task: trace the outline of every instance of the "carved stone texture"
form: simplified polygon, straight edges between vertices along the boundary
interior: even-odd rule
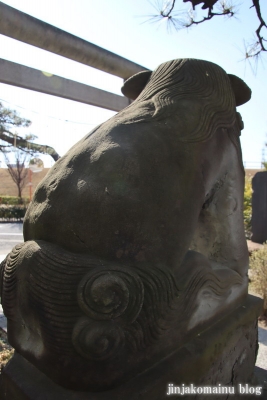
[[[256,173],[252,180],[253,193],[252,196],[252,240],[258,243],[262,243],[266,242],[267,238],[267,171],[265,171]]]
[[[75,392],[61,387],[53,382],[17,353],[2,373],[2,386],[3,400],[37,400],[113,400],[128,399],[161,400],[167,398],[166,394],[175,391],[168,389],[172,382],[174,387],[183,385],[197,387],[210,386],[231,388],[235,394],[229,396],[229,391],[221,390],[220,394],[195,394],[183,396],[188,400],[209,399],[215,400],[244,399],[252,400],[256,398],[261,399],[266,397],[251,395],[238,395],[239,389],[239,384],[257,387],[262,387],[258,382],[253,381],[254,367],[258,344],[257,337],[257,317],[262,308],[262,299],[249,295],[247,300],[231,313],[196,336],[160,362],[122,385],[106,391],[94,392]],[[169,398],[180,398],[177,394]]]
[[[191,59],[180,59],[161,64],[155,71],[136,74],[123,84],[123,93],[136,101],[87,135],[54,165],[37,189],[24,221],[24,233],[25,243],[14,248],[2,265],[2,303],[8,322],[8,340],[21,355],[62,386],[76,390],[100,391],[115,387],[154,365],[218,319],[237,308],[247,295],[248,252],[244,233],[242,212],[244,175],[239,137],[243,122],[235,107],[249,100],[250,90],[243,81],[210,62]]]

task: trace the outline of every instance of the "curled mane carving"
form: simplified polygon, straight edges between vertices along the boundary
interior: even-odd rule
[[[236,118],[235,111],[235,100],[229,77],[223,69],[213,63],[205,61],[190,59],[181,59],[172,61],[160,65],[152,74],[146,86],[137,99],[135,103],[145,102],[152,100],[155,107],[155,111],[151,118],[159,120],[166,118],[166,108],[169,107],[175,112],[179,112],[179,108],[184,100],[198,103],[199,107],[197,111],[197,115],[192,112],[191,118],[194,120],[192,130],[185,133],[180,131],[177,139],[183,142],[198,142],[207,140],[220,128],[230,128],[234,126]],[[135,119],[140,121],[139,114]],[[147,122],[147,113],[144,119]],[[135,122],[134,118],[131,122]]]

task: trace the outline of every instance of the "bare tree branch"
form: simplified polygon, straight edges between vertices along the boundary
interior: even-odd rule
[[[229,15],[231,18],[234,14],[234,12],[229,9],[225,9],[225,11],[221,13],[215,13],[210,10],[209,9],[208,15],[207,17],[203,17],[203,19],[198,21],[191,18],[190,22],[184,27],[186,27],[188,28],[193,25],[197,25],[207,21],[208,20],[209,20],[216,16],[224,16]]]
[[[212,10],[212,9],[214,5],[218,0],[187,0],[183,0],[183,2],[188,2],[190,1],[192,4],[193,9],[195,9],[195,5],[196,6],[200,4],[203,3],[202,9],[207,9]]]
[[[165,10],[161,10],[161,16],[164,17],[169,17],[171,13],[172,12],[176,2],[176,0],[173,0],[171,3],[169,10],[169,12],[168,10],[166,14],[165,11],[167,9],[167,5],[166,3]]]
[[[149,16],[152,22],[156,22],[161,19],[165,19],[170,27],[174,28],[177,30],[190,27],[194,25],[198,25],[211,19],[216,16],[225,16],[232,17],[235,15],[236,11],[233,5],[227,0],[183,0],[183,2],[191,2],[193,11],[197,5],[203,4],[202,9],[207,9],[207,15],[197,20],[193,12],[189,12],[187,16],[187,20],[183,20],[180,15],[176,13],[175,8],[178,4],[178,0],[172,0],[170,1],[163,1],[155,3],[153,6],[158,12],[158,14]],[[257,57],[263,52],[267,51],[267,45],[266,47],[267,38],[263,36],[262,32],[265,27],[267,29],[266,23],[262,16],[260,5],[260,0],[251,0],[253,4],[250,8],[254,7],[260,23],[258,27],[255,31],[256,39],[251,44],[247,44],[244,58],[249,59],[254,58],[257,62]],[[220,11],[217,12],[213,11],[214,4]],[[182,0],[179,0],[181,4]]]
[[[266,40],[262,35],[261,37],[261,32],[262,28],[267,28],[267,27],[266,23],[262,17],[259,0],[252,0],[253,4],[250,8],[255,7],[255,8],[260,24],[255,32],[258,39],[255,43],[254,46],[251,46],[250,52],[251,53],[247,52],[247,58],[250,57],[255,57],[259,55],[262,51],[267,51],[267,49],[264,44],[264,40],[266,43],[267,39]]]

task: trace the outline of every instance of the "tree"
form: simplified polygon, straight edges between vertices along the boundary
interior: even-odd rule
[[[150,16],[150,20],[157,20],[166,19],[170,26],[177,30],[184,28],[188,28],[194,25],[197,25],[218,16],[224,16],[233,17],[236,13],[236,5],[232,5],[231,0],[183,0],[185,2],[191,2],[192,8],[186,15],[185,17],[181,17],[181,13],[176,11],[175,7],[183,2],[182,0],[170,0],[165,1],[155,0],[152,4],[158,13]],[[251,0],[251,8],[254,8],[260,25],[255,29],[255,40],[251,43],[247,45],[245,56],[246,59],[256,58],[263,52],[267,52],[267,34],[264,38],[263,32],[267,27],[266,23],[262,16],[260,5],[260,0]],[[206,10],[206,15],[198,19],[194,11],[196,6],[203,4],[201,9]],[[214,5],[216,9],[214,10]]]
[[[34,143],[32,142],[37,138],[35,135],[29,134],[24,137],[17,135],[17,133],[12,133],[9,129],[15,128],[26,127],[30,127],[31,121],[27,119],[20,117],[15,110],[11,110],[4,107],[0,101],[0,151],[5,154],[11,151],[14,147],[24,152],[34,156],[37,153],[48,154],[56,161],[60,158],[59,154],[52,147],[45,145]]]
[[[25,166],[26,163],[29,157],[27,153],[20,150],[16,150],[18,151],[15,151],[15,163],[10,163],[10,161],[6,153],[4,153],[5,161],[8,168],[8,171],[12,179],[15,183],[17,187],[18,191],[19,204],[23,204],[22,195],[22,191],[25,186],[26,182],[28,171]]]

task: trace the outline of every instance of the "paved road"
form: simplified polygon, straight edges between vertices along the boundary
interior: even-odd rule
[[[9,253],[16,244],[23,242],[23,236],[22,232],[23,228],[23,224],[21,223],[0,223],[0,255],[3,255]]]
[[[16,244],[23,242],[23,233],[22,235],[23,228],[23,224],[21,223],[0,223],[0,262],[4,259],[7,254],[9,253]],[[6,326],[7,324],[5,316],[3,315],[3,311],[1,305],[0,306],[0,327],[5,330],[6,330]]]
[[[257,359],[256,364],[259,367],[263,369],[267,369],[267,325],[265,329],[265,326],[264,328],[259,326],[258,330],[258,334],[259,346]],[[266,375],[266,381],[267,379],[267,373]]]

